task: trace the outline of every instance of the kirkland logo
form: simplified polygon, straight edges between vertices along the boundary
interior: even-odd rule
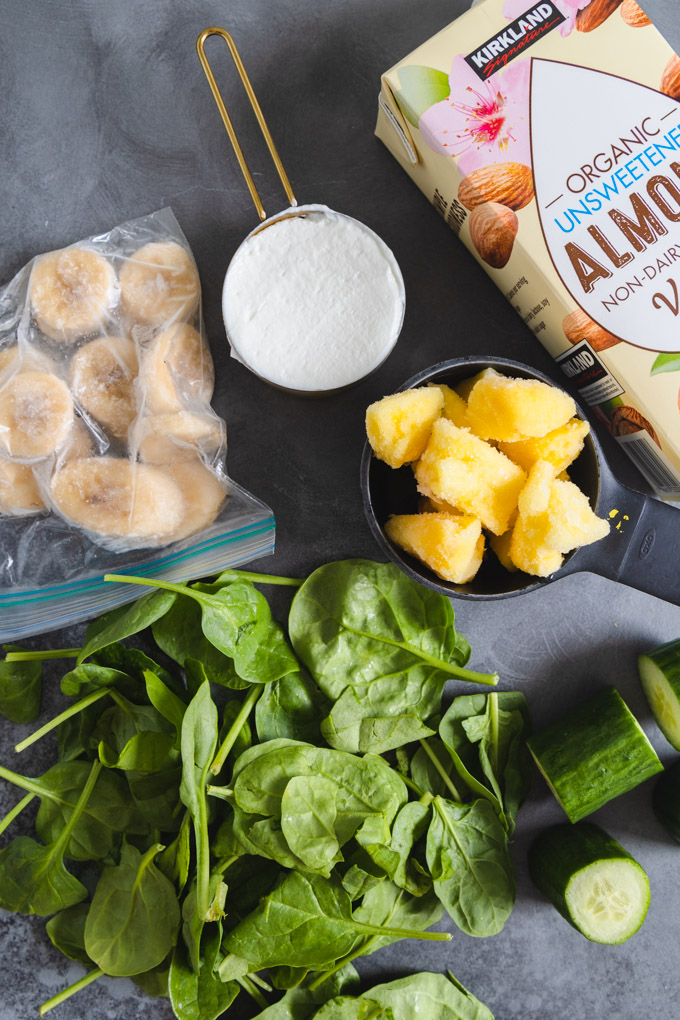
[[[565,17],[552,2],[545,1],[531,7],[522,15],[487,41],[480,47],[465,57],[466,62],[473,69],[480,79],[485,80],[554,28],[565,21]]]

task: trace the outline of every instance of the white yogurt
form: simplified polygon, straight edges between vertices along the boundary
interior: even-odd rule
[[[395,257],[387,245],[363,223],[317,204],[283,212],[252,232],[236,252],[225,277],[223,293],[223,315],[232,355],[262,378],[278,386],[301,391],[327,391],[350,385],[377,368],[392,350],[401,329],[405,304],[403,279]]]

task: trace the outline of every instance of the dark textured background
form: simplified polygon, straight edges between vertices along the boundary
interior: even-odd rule
[[[230,474],[275,509],[278,549],[261,567],[298,576],[329,559],[378,553],[363,517],[357,478],[366,405],[427,365],[453,356],[483,353],[521,359],[558,378],[549,358],[493,285],[373,135],[380,74],[466,8],[465,0],[182,0],[0,0],[0,280],[7,281],[30,257],[170,204],[192,246],[203,280],[205,316],[217,369],[216,410],[228,420]],[[406,320],[398,347],[379,373],[341,396],[315,401],[295,399],[266,386],[228,357],[220,313],[220,289],[229,258],[256,218],[193,48],[197,34],[212,23],[226,27],[236,39],[300,202],[322,202],[362,220],[382,235],[401,263],[407,290]],[[650,783],[612,803],[593,816],[640,860],[651,876],[652,904],[642,931],[620,948],[589,944],[532,889],[526,873],[526,848],[536,830],[562,816],[540,778],[521,817],[514,849],[519,884],[517,908],[502,934],[480,941],[456,933],[450,945],[397,944],[361,965],[367,976],[392,976],[405,969],[450,969],[503,1020],[677,1020],[679,1013],[680,847],[672,843],[652,816]],[[616,683],[667,762],[675,756],[654,725],[636,680],[635,655],[648,647],[680,635],[680,609],[591,575],[576,575],[536,593],[493,604],[456,603],[458,623],[473,645],[472,665],[499,669],[503,686],[525,690],[538,728],[604,683]],[[37,1015],[38,1004],[83,973],[51,949],[41,920],[0,915],[0,1018],[26,1020]],[[146,999],[131,982],[103,979],[53,1014],[73,1020],[168,1020],[168,1004]],[[223,45],[215,39],[208,48],[269,212],[284,204]],[[17,760],[11,747],[29,728],[2,723],[2,762],[38,775],[54,751],[47,741]],[[676,48],[680,48],[680,22],[675,0],[647,0],[646,9]],[[641,486],[638,475],[610,438],[603,438],[611,463],[622,479]],[[81,628],[49,635],[35,646],[79,644]],[[44,707],[45,716],[60,703],[53,668]],[[0,799],[9,807],[17,793],[3,788]]]

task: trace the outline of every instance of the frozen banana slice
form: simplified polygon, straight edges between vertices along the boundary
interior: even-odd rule
[[[185,513],[184,499],[178,486],[169,475],[157,467],[136,463],[127,459],[110,457],[91,457],[71,461],[56,472],[51,482],[51,494],[54,505],[64,518],[91,531],[107,537],[125,539],[144,544],[156,544],[169,540],[179,528]]]
[[[211,416],[199,416],[186,411],[173,414],[163,414],[150,416],[141,420],[135,430],[135,441],[140,459],[144,462],[163,465],[185,460],[193,460],[199,451],[209,454],[217,449],[223,441],[222,424],[220,420]]]
[[[39,513],[46,508],[32,470],[29,465],[0,459],[0,514],[22,516]]]
[[[118,291],[115,273],[109,261],[97,253],[82,248],[68,248],[41,256],[36,262],[31,273],[29,292],[33,316],[42,332],[53,339],[69,342],[99,330],[116,301]]]
[[[121,302],[130,316],[145,324],[154,325],[176,321],[189,316],[194,310],[198,302],[200,293],[200,283],[197,271],[191,258],[185,249],[176,242],[153,242],[144,246],[125,262],[120,274]]]
[[[102,336],[86,344],[77,351],[71,362],[71,385],[74,396],[84,409],[118,438],[126,438],[128,429],[136,415],[136,398],[134,382],[138,372],[138,361],[134,343],[126,337]]]
[[[184,325],[166,330],[158,336],[143,357],[140,372],[140,383],[147,411],[153,414],[180,411],[184,405],[183,396],[194,402],[209,404],[214,388],[214,371],[211,355],[199,332],[190,325]]]
[[[74,418],[72,397],[66,384],[56,376],[48,372],[28,371],[15,374],[0,390],[0,451],[12,457],[29,460],[48,456],[56,451],[67,437]]]
[[[172,541],[181,539],[207,528],[214,522],[225,500],[226,490],[216,474],[202,463],[199,457],[191,461],[179,461],[164,468],[179,488],[184,498],[185,510],[183,518],[178,528],[172,535]]]

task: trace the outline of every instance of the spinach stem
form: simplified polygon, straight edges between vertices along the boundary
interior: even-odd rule
[[[196,850],[197,900],[197,908],[200,920],[205,921],[210,910],[210,856],[207,803],[204,784],[206,780],[202,777],[198,808],[193,820]]]
[[[498,693],[492,692],[487,696],[488,700],[489,715],[491,727],[491,763],[493,774],[497,777],[499,769],[499,724]]]
[[[91,693],[51,720],[44,725],[15,746],[15,751],[20,752],[24,750],[40,739],[67,719],[78,713],[101,698],[110,693],[110,688],[101,688]]]
[[[425,791],[424,791],[409,777],[403,773],[399,773],[400,777],[407,787],[417,794],[420,799],[425,795]]]
[[[226,801],[231,801],[233,794],[233,789],[218,786],[208,785],[206,791],[209,796],[213,796]]]
[[[272,986],[265,981],[256,973],[251,973],[253,974],[248,975],[250,981],[263,990],[267,992],[271,993],[273,990]]]
[[[0,822],[0,835],[8,828],[11,823],[35,797],[36,793],[33,792],[29,793],[12,808],[4,817]]]
[[[166,582],[155,579],[150,579],[142,577],[112,574],[107,574],[103,576],[105,582],[118,582],[139,585],[152,588],[159,588],[182,594],[188,594],[189,590],[186,585]]]
[[[426,739],[421,738],[419,742],[430,759],[441,778],[455,801],[461,803],[463,799],[435,753],[430,746]]]
[[[77,658],[81,649],[75,648],[73,649],[63,649],[36,651],[24,650],[26,651],[11,651],[6,654],[5,661],[9,662],[16,661],[41,661],[50,659],[73,658]]]
[[[210,772],[215,776],[219,774],[246,720],[263,691],[263,685],[253,685],[244,701],[242,706],[232,725],[226,735],[210,767]]]
[[[214,584],[221,584],[223,580],[228,581],[232,579],[237,579],[248,580],[254,583],[299,587],[304,583],[304,579],[292,578],[233,569],[225,571],[217,578]]]
[[[103,766],[99,760],[95,760],[84,787],[67,822],[57,840],[53,845],[52,856],[56,853],[63,855],[67,847],[72,834],[87,804]]]
[[[442,941],[450,941],[452,937],[451,933],[442,932],[420,931],[409,929],[384,927],[353,921],[353,923],[358,929],[380,937],[397,938],[412,938],[421,940]]]
[[[267,1009],[269,1004],[255,984],[250,980],[248,976],[243,976],[242,978],[238,978],[237,981],[254,1000],[260,1008],[262,1010]]]
[[[41,1005],[39,1011],[40,1018],[48,1012],[96,980],[103,975],[103,971],[98,968],[89,972],[80,979]]]

